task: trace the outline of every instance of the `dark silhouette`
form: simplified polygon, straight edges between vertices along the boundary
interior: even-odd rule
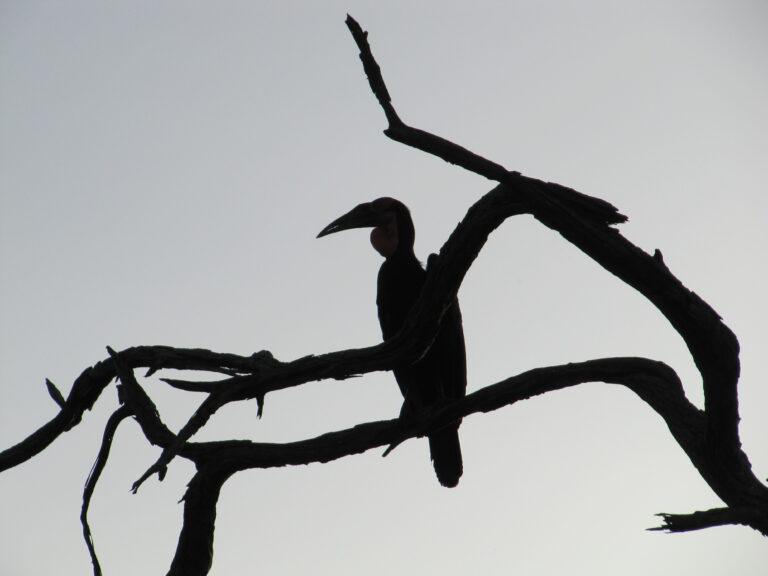
[[[113,436],[121,422],[135,419],[149,443],[162,448],[161,456],[133,483],[134,492],[154,474],[161,480],[178,457],[193,462],[196,468],[185,495],[182,529],[168,576],[206,576],[212,565],[217,503],[223,484],[237,472],[331,461],[423,435],[428,421],[438,476],[443,484],[455,484],[462,472],[457,432],[459,420],[476,413],[487,413],[539,395],[593,381],[627,387],[658,414],[698,472],[724,504],[720,507],[687,513],[660,513],[661,525],[651,529],[682,532],[725,525],[745,525],[768,537],[768,487],[753,471],[739,439],[738,383],[740,372],[738,340],[715,310],[674,276],[658,249],[650,255],[627,240],[615,226],[627,219],[609,203],[557,184],[523,176],[441,137],[407,125],[398,116],[368,42],[367,33],[350,16],[346,21],[359,50],[366,77],[389,122],[385,134],[390,138],[499,183],[474,203],[424,272],[412,252],[414,230],[407,208],[396,200],[384,199],[361,205],[325,229],[321,235],[352,227],[349,222],[360,217],[357,226],[373,226],[372,243],[387,259],[379,276],[379,314],[386,342],[371,347],[311,355],[282,363],[266,349],[247,356],[164,346],[136,346],[117,352],[108,348],[109,357],[83,370],[65,397],[50,380],[45,385],[60,411],[22,441],[0,452],[0,472],[26,462],[79,423],[115,378],[121,405],[107,421],[99,452],[83,493],[81,522],[96,576],[101,574],[87,519],[91,496],[108,459]],[[491,233],[511,217],[530,214],[654,305],[684,341],[701,376],[705,407],[699,408],[689,400],[678,373],[664,362],[635,356],[597,359],[533,368],[465,395],[464,354],[457,290]],[[430,417],[419,422],[418,416],[366,423],[298,441],[274,443],[239,440],[192,440],[218,410],[232,402],[257,400],[260,416],[267,394],[321,379],[340,379],[391,368],[405,393],[405,412],[428,407]],[[205,397],[180,429],[170,429],[133,372],[139,368],[149,376],[161,370],[194,370],[209,374],[202,380],[160,379],[169,386]],[[452,460],[439,451],[444,431],[456,437]]]
[[[400,201],[390,198],[380,198],[372,202],[359,205],[324,228],[318,237],[349,229],[373,227],[370,238],[371,244],[385,259],[378,273],[377,298],[378,315],[384,340],[390,339],[399,331],[417,300],[424,284],[426,273],[414,253],[415,228],[408,208]],[[466,358],[461,315],[457,299],[445,313],[434,341],[422,358],[413,363],[398,365],[393,371],[404,399],[401,416],[417,418],[425,409],[440,403],[446,399],[459,399],[466,395]],[[446,487],[456,487],[462,474],[462,459],[458,432],[459,422],[455,422],[429,435],[430,453],[439,482]]]

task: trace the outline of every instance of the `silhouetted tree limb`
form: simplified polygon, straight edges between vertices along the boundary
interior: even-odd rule
[[[0,472],[20,464],[42,451],[60,435],[78,424],[86,410],[90,410],[104,389],[117,375],[114,363],[111,359],[106,359],[84,370],[75,381],[69,394],[63,404],[54,418],[24,440],[0,453]],[[120,356],[126,368],[147,368],[147,377],[162,369],[192,370],[230,374],[245,373],[258,373],[267,365],[271,365],[271,354],[263,351],[248,357],[244,357],[231,354],[220,354],[201,349],[183,349],[164,346],[140,346],[121,351]],[[51,381],[46,381],[49,391]]]
[[[107,460],[111,439],[121,420],[133,415],[148,441],[162,449],[161,455],[134,484],[134,490],[155,473],[161,479],[176,456],[191,460],[197,468],[184,498],[184,520],[170,575],[201,576],[210,570],[217,501],[224,482],[238,471],[329,461],[379,447],[392,447],[479,412],[489,412],[537,395],[586,382],[602,382],[626,386],[659,414],[694,465],[726,507],[689,514],[661,514],[663,525],[655,529],[677,532],[729,524],[743,524],[768,535],[768,489],[754,475],[739,441],[737,387],[739,373],[738,342],[713,309],[681,283],[666,266],[658,249],[652,257],[628,241],[612,226],[627,220],[613,205],[562,186],[526,177],[442,138],[404,124],[395,109],[364,32],[350,16],[346,21],[356,43],[372,90],[388,119],[387,136],[500,183],[473,205],[438,253],[429,257],[426,283],[404,326],[394,338],[375,346],[339,351],[281,363],[265,350],[248,356],[157,346],[140,346],[116,352],[109,349],[110,357],[85,370],[75,381],[66,399],[49,380],[46,387],[59,408],[58,414],[22,442],[0,453],[0,471],[16,466],[40,452],[64,432],[76,426],[113,379],[117,378],[121,408],[108,420],[97,462],[85,488],[81,519],[96,575],[100,573],[87,522],[87,509],[99,475]],[[441,406],[418,420],[400,419],[366,423],[306,440],[279,444],[242,441],[194,442],[190,440],[224,404],[256,398],[260,413],[267,393],[324,379],[339,379],[387,369],[419,358],[432,343],[444,312],[454,299],[465,276],[493,230],[510,217],[529,213],[653,302],[684,340],[702,377],[706,404],[703,412],[690,403],[674,370],[661,362],[640,358],[607,358],[530,370],[479,390],[458,401]],[[197,382],[170,378],[161,379],[175,388],[204,395],[198,408],[177,433],[165,426],[157,409],[133,374],[136,369],[147,369],[147,376],[166,369],[190,370],[223,375],[218,381]]]
[[[107,422],[103,436],[100,450],[95,463],[87,479],[84,491],[80,517],[83,530],[83,535],[92,563],[95,576],[101,576],[101,568],[97,557],[87,516],[92,496],[99,478],[106,464],[114,435],[120,423],[131,414],[127,407],[123,406],[114,412]]]
[[[752,527],[765,524],[765,517],[760,509],[752,507],[743,507],[739,508],[732,507],[728,508],[719,508],[696,512],[689,514],[657,514],[664,519],[664,526],[652,528],[648,530],[665,530],[671,532],[685,532],[726,525],[743,525]]]
[[[231,474],[215,461],[199,467],[190,483],[184,498],[183,524],[176,551],[168,575],[173,576],[191,576],[207,574],[212,564],[213,556],[213,541],[216,513],[216,507],[222,486]]]
[[[763,511],[759,516],[763,519],[760,530],[764,533],[768,514],[768,488],[754,476],[748,459],[742,450],[738,432],[738,407],[737,384],[740,370],[738,341],[711,307],[674,277],[664,263],[660,251],[650,256],[621,236],[619,232],[607,225],[621,222],[626,219],[610,205],[556,184],[542,182],[505,169],[441,138],[405,125],[394,110],[380,70],[371,53],[366,34],[354,19],[348,16],[347,24],[360,50],[365,72],[390,124],[385,134],[395,140],[429,153],[500,183],[515,200],[525,206],[525,210],[547,226],[555,230],[617,277],[640,292],[656,306],[683,338],[702,376],[705,398],[706,427],[698,440],[706,449],[688,453],[697,469],[722,500],[734,508],[755,507]]]

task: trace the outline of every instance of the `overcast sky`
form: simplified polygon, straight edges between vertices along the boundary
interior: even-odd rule
[[[81,370],[106,357],[106,347],[161,344],[246,354],[268,348],[280,359],[374,344],[380,339],[375,307],[375,279],[380,260],[360,230],[315,240],[319,229],[357,203],[388,194],[412,207],[420,258],[438,249],[464,213],[493,183],[386,139],[384,118],[369,89],[343,18],[349,11],[365,28],[403,120],[441,135],[512,169],[607,199],[631,218],[620,230],[647,252],[660,248],[671,271],[716,309],[741,340],[741,440],[759,478],[768,478],[766,248],[768,132],[768,5],[761,0],[604,2],[268,2],[0,1],[0,443],[4,448],[22,439],[57,412],[43,385],[47,376],[65,392]],[[647,532],[658,512],[686,513],[721,505],[654,412],[624,388],[589,383],[465,420],[461,428],[465,473],[456,490],[437,485],[424,440],[409,441],[383,460],[379,449],[328,464],[240,474],[226,484],[220,501],[212,574],[526,574],[760,576],[768,563],[767,541],[750,528],[727,527],[680,535]],[[678,370],[690,399],[701,406],[700,379],[680,338],[650,304],[554,233],[527,217],[516,217],[494,234],[461,288],[471,391],[533,367],[617,355],[637,355],[662,360]],[[80,425],[26,464],[0,475],[0,573],[5,576],[90,573],[78,521],[81,491],[117,397],[111,386]],[[179,533],[184,488],[194,469],[176,460],[163,483],[150,479],[134,497],[129,486],[158,457],[131,421],[117,432],[113,454],[92,502],[92,528],[106,575],[165,574]],[[294,440],[398,414],[401,398],[391,374],[379,373],[348,381],[313,383],[268,397],[262,421],[252,403],[225,408],[210,422],[200,439]],[[167,424],[179,428],[202,399],[146,382]]]

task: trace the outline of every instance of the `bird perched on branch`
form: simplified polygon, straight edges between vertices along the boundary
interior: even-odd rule
[[[391,198],[380,198],[371,202],[359,205],[327,226],[318,234],[317,238],[345,230],[372,227],[370,238],[371,244],[385,259],[378,273],[377,299],[378,315],[383,337],[386,341],[398,332],[419,296],[427,274],[414,253],[415,230],[409,210],[403,203]],[[443,315],[438,334],[426,354],[415,363],[395,367],[394,374],[404,399],[402,415],[414,415],[445,400],[462,398],[466,393],[466,359],[461,314],[457,300]],[[463,470],[458,431],[459,423],[457,422],[428,435],[430,451],[437,478],[443,486],[452,487],[457,485]]]

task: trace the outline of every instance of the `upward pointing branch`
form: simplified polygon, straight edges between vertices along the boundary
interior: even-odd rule
[[[350,16],[346,21],[361,53],[361,58],[372,89],[391,124],[384,134],[395,140],[431,154],[502,184],[507,194],[517,199],[535,218],[559,233],[610,272],[640,292],[658,308],[684,340],[703,379],[707,424],[702,442],[708,449],[705,457],[691,459],[716,493],[731,506],[768,506],[768,490],[752,473],[749,461],[741,449],[738,428],[739,420],[737,386],[740,371],[738,340],[711,307],[682,284],[668,269],[657,251],[658,257],[651,256],[629,242],[609,225],[624,222],[627,218],[609,203],[562,186],[522,176],[442,138],[404,124],[394,111],[379,68],[371,54],[366,32]]]
[[[360,57],[372,91],[377,98],[381,106],[384,111],[390,126],[402,124],[394,108],[391,103],[391,98],[382,76],[381,71],[377,63],[373,57],[367,39],[368,33],[362,29],[357,21],[347,13],[346,23],[360,50]]]
[[[490,179],[516,188],[516,192],[532,204],[555,204],[566,211],[572,211],[593,221],[608,224],[616,224],[626,221],[626,216],[620,214],[616,208],[606,201],[583,194],[566,187],[521,176],[519,172],[512,171],[444,138],[410,126],[401,121],[393,106],[379,66],[372,54],[367,38],[367,34],[349,14],[346,23],[360,51],[360,57],[371,88],[382,108],[389,123],[385,133],[391,139],[439,157],[447,162],[461,167]],[[521,181],[529,185],[521,188]]]

